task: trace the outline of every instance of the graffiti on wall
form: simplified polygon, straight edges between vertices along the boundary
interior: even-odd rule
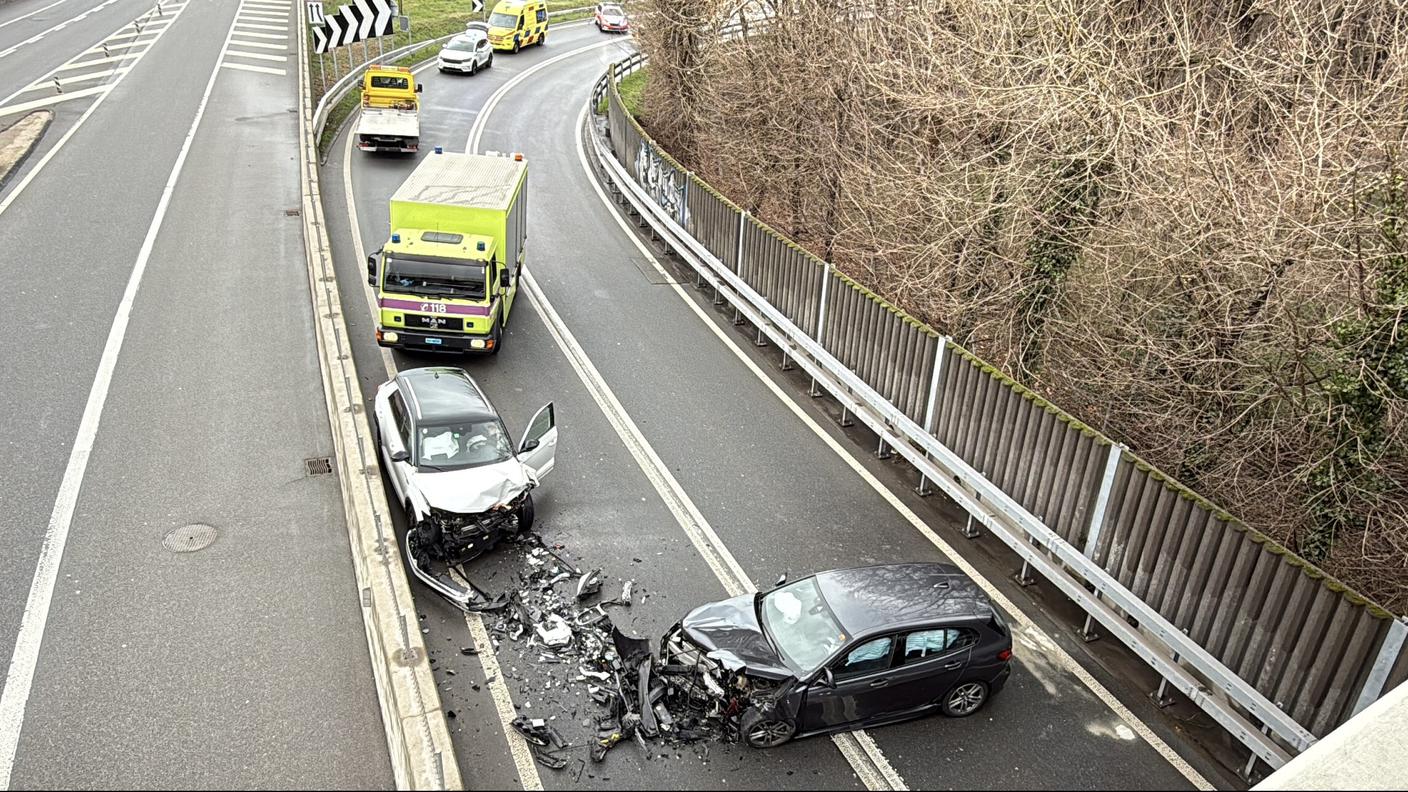
[[[686,178],[660,156],[658,152],[643,139],[638,149],[635,161],[635,170],[638,180],[655,202],[665,210],[680,226],[688,228],[689,212],[686,199]]]

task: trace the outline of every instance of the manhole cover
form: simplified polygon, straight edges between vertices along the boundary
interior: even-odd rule
[[[305,460],[307,474],[311,476],[316,475],[324,475],[332,473],[331,461],[329,457],[321,457],[319,458],[311,458]]]
[[[163,546],[170,551],[179,553],[200,551],[214,542],[217,536],[217,529],[212,526],[203,524],[191,524],[173,530],[166,534],[162,541]]]

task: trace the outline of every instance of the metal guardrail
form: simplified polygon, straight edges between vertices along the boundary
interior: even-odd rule
[[[966,510],[1022,558],[1024,583],[1034,568],[1086,611],[1085,635],[1096,621],[1151,665],[1163,678],[1156,699],[1172,684],[1252,751],[1247,774],[1257,758],[1276,768],[1408,674],[1405,623],[1331,582],[1320,572],[917,321],[751,217],[658,148],[622,106],[614,83],[645,64],[639,53],[616,64],[592,87],[592,107],[607,99],[609,145],[593,134],[594,151],[606,176],[647,225],[696,270],[697,284],[712,288],[745,319],[841,404],[845,421],[853,415],[877,434],[880,454],[898,453],[919,471],[921,493],[931,482]],[[721,30],[726,38],[742,34],[736,23]]]

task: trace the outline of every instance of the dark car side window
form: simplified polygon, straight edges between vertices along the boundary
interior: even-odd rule
[[[402,446],[405,450],[410,451],[409,430],[406,410],[400,392],[392,393],[390,401],[391,411]]]
[[[833,666],[833,675],[838,678],[851,677],[889,668],[894,640],[889,636],[868,641],[852,650]]]
[[[976,643],[976,634],[972,630],[951,628],[939,628],[935,629],[912,632],[905,637],[904,651],[900,660],[904,663],[912,663],[969,646]]]

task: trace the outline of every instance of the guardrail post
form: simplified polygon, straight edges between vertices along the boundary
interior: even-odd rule
[[[825,344],[823,335],[825,330],[826,311],[829,287],[829,283],[832,279],[832,266],[829,261],[823,263],[823,275],[820,293],[817,321],[814,337],[824,348]],[[812,377],[811,386],[808,392],[811,397],[815,398],[823,395],[817,386],[816,378]]]
[[[1160,708],[1166,708],[1175,702],[1172,695],[1167,692],[1168,684],[1168,679],[1162,676],[1160,682],[1158,689],[1151,696],[1155,705]],[[1172,656],[1172,663],[1179,663],[1179,655],[1175,652]]]
[[[734,272],[741,274],[741,265],[743,252],[744,236],[744,231],[748,213],[746,210],[741,210],[739,217],[739,222],[735,264]]]
[[[1087,537],[1083,551],[1084,556],[1093,560],[1103,525],[1109,497],[1122,454],[1123,446],[1116,444],[1111,444],[1100,486],[1087,531]]]
[[[1389,674],[1402,649],[1408,633],[1408,624],[1401,617],[1391,622],[1377,657],[1372,667],[1350,716],[1357,715],[1381,696]]]
[[[935,430],[934,423],[938,388],[942,376],[948,337],[940,335],[938,343],[932,372],[925,413],[924,428],[925,432],[932,434]],[[914,491],[923,498],[932,492],[928,488],[927,476],[921,473],[921,481]],[[970,514],[969,525],[964,530],[964,534],[970,538],[976,535],[976,531],[969,535],[972,520]],[[926,459],[930,456],[926,450]]]

